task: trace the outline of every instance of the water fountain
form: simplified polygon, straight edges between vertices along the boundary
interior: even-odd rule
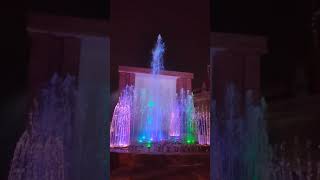
[[[199,145],[199,139],[197,135],[198,129],[204,129],[202,124],[197,121],[198,117],[193,102],[193,94],[188,90],[181,89],[177,90],[176,85],[177,78],[163,75],[162,72],[164,70],[163,59],[163,55],[165,50],[165,46],[160,35],[157,38],[156,44],[152,52],[151,70],[151,75],[141,74],[137,73],[135,76],[135,87],[127,86],[122,92],[113,114],[110,132],[110,146],[113,150],[126,147],[132,152],[136,149],[144,152],[179,151],[192,151],[190,145]]]
[[[30,113],[29,125],[17,143],[11,165],[11,167],[8,179],[11,180],[59,180],[70,179],[72,155],[72,146],[73,116],[76,112],[77,104],[77,94],[74,77],[68,76],[62,80],[56,73],[47,86],[35,100],[33,109]]]
[[[196,122],[198,143],[204,145],[210,145],[210,112],[208,108],[201,106],[196,110]]]
[[[318,157],[309,155],[311,151],[309,142],[306,148],[298,152],[290,153],[286,149],[284,143],[278,148],[273,147],[269,144],[266,124],[264,116],[266,109],[266,104],[263,98],[260,102],[254,102],[252,92],[247,90],[245,98],[244,113],[240,116],[237,111],[240,106],[239,102],[240,96],[234,85],[230,84],[226,89],[226,96],[224,101],[225,107],[224,112],[217,112],[215,101],[212,102],[212,113],[213,123],[212,127],[214,132],[212,144],[212,150],[210,155],[212,165],[211,172],[211,180],[235,180],[233,179],[246,180],[250,179],[255,180],[318,180],[320,177],[320,165]],[[300,148],[304,146],[295,145]]]
[[[129,145],[130,143],[130,136],[131,118],[131,114],[133,95],[133,89],[132,85],[131,87],[127,86],[120,96],[119,101],[116,106],[114,112],[111,125],[110,132],[110,147],[125,147]]]
[[[151,153],[154,164],[154,154],[163,154],[178,153],[180,158],[185,162],[181,154],[190,152],[195,153],[208,152],[208,146],[202,146],[210,144],[210,127],[214,133],[211,145],[213,150],[211,154],[211,161],[213,165],[211,171],[212,179],[223,180],[243,179],[264,180],[320,180],[320,162],[316,157],[309,155],[311,145],[308,141],[305,149],[290,159],[286,157],[288,153],[284,145],[281,145],[278,153],[276,147],[272,150],[269,144],[264,120],[265,102],[254,103],[251,91],[246,92],[244,116],[237,116],[236,110],[239,105],[239,95],[232,84],[226,89],[225,110],[223,114],[216,112],[215,101],[211,104],[212,113],[195,110],[191,92],[181,89],[177,95],[173,78],[164,77],[160,74],[163,69],[162,58],[164,46],[159,35],[156,47],[153,52],[152,71],[152,77],[138,77],[138,86],[127,86],[120,95],[118,103],[115,108],[110,131],[110,146],[113,151],[117,150],[132,153]],[[9,175],[9,180],[43,180],[70,179],[71,174],[72,148],[72,135],[75,114],[80,113],[77,111],[78,105],[75,78],[68,76],[63,79],[55,75],[37,99],[30,118],[30,124],[17,143]],[[173,156],[156,156],[156,162],[163,162],[163,159],[167,158],[165,162],[170,162]],[[195,160],[203,162],[209,159],[207,153],[202,153],[206,156],[193,156]],[[171,82],[170,88],[164,88],[162,81],[167,84]],[[211,116],[214,123],[210,126],[209,120]],[[135,157],[130,160],[135,161],[140,158]],[[207,164],[200,168],[206,168]],[[175,157],[174,162],[179,158]],[[223,122],[221,126],[218,122]]]
[[[252,96],[252,92],[248,91],[245,98],[244,111],[243,113],[239,113],[240,104],[239,103],[240,95],[234,85],[230,84],[226,89],[226,96],[224,102],[225,105],[224,112],[216,112],[215,105],[213,101],[213,127],[214,137],[212,146],[211,161],[213,168],[211,173],[212,179],[216,180],[220,179],[227,180],[231,180],[235,179],[244,180],[250,179],[257,180],[269,180],[270,175],[271,149],[268,140],[265,123],[263,116],[265,108],[263,101],[259,103],[254,103]]]

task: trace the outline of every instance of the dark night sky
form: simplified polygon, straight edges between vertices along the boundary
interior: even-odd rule
[[[211,31],[238,33],[261,35],[268,37],[269,49],[269,54],[265,56],[262,62],[262,87],[267,90],[269,86],[273,86],[280,83],[290,87],[294,68],[296,63],[306,58],[309,52],[311,43],[311,33],[310,29],[311,23],[311,0],[284,0],[280,1],[276,0],[244,0],[240,1],[232,0],[212,0],[211,5]],[[31,10],[38,12],[48,12],[52,14],[101,19],[108,19],[110,10],[110,0],[31,0]]]
[[[290,88],[295,64],[306,58],[310,49],[311,39],[311,33],[310,29],[311,23],[311,0],[284,0],[280,1],[276,0],[244,0],[240,1],[232,0],[212,0],[211,7],[211,16],[212,31],[239,33],[262,35],[268,37],[269,49],[270,53],[262,60],[262,87],[265,89],[276,84],[284,84]],[[68,15],[89,18],[108,19],[110,3],[108,0],[32,0],[32,11],[45,12],[60,15]],[[74,4],[78,4],[75,8]]]
[[[214,31],[229,32],[263,35],[268,38],[269,52],[262,60],[262,87],[265,89],[280,83],[290,86],[293,74],[293,70],[296,63],[305,60],[310,53],[311,37],[311,1],[305,0],[282,1],[270,0],[250,1],[246,0],[242,1],[224,0],[222,1],[214,1],[212,12],[213,16],[212,21]]]
[[[110,6],[110,1],[108,0],[31,0],[31,5],[30,9],[33,11],[38,12],[43,12],[58,15],[71,16],[88,18],[101,19],[107,19],[109,18]],[[77,4],[76,6],[74,5]]]
[[[269,38],[269,53],[262,62],[262,86],[265,88],[271,86],[276,82],[289,83],[295,63],[307,58],[310,48],[310,24],[311,0],[214,0],[212,3],[212,31],[229,32],[264,35]],[[7,8],[4,14],[8,15],[2,27],[3,31],[1,41],[6,47],[1,51],[3,59],[1,82],[7,86],[2,91],[1,107],[0,142],[1,166],[0,179],[6,179],[6,175],[11,154],[14,148],[16,140],[19,138],[24,126],[22,115],[24,105],[22,102],[26,95],[27,66],[28,62],[28,41],[25,30],[25,18],[28,11],[46,12],[58,15],[65,15],[92,18],[107,19],[109,16],[109,2],[106,0],[30,0],[31,4],[18,6],[14,5]]]

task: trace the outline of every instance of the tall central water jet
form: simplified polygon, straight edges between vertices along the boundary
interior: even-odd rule
[[[163,60],[163,56],[165,49],[165,47],[160,34],[158,36],[157,41],[155,46],[152,52],[152,59],[151,64],[152,72],[152,76],[148,76],[138,75],[138,79],[140,78],[142,80],[137,82],[135,87],[135,97],[141,97],[134,100],[135,107],[138,107],[135,112],[139,114],[135,124],[138,135],[138,142],[150,143],[155,142],[159,142],[167,139],[169,120],[169,114],[171,111],[172,106],[175,99],[175,93],[171,93],[177,90],[171,88],[169,84],[165,86],[161,82],[164,78],[160,74],[163,69],[164,71]],[[174,86],[174,82],[170,84]],[[168,97],[164,98],[166,94]],[[134,139],[136,136],[134,134]]]
[[[163,60],[163,56],[165,49],[165,45],[160,34],[159,34],[157,38],[157,41],[155,46],[152,52],[152,63],[151,61],[152,74],[155,75],[159,74],[161,70],[164,70]]]

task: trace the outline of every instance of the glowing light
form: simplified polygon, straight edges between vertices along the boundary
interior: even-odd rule
[[[110,146],[113,147],[125,147],[129,145],[130,143],[130,132],[131,114],[132,96],[132,92],[133,88],[128,86],[121,95],[117,104],[114,111],[111,124],[110,133]]]
[[[135,88],[131,87],[127,87],[122,93],[119,99],[119,101],[114,111],[110,133],[111,137],[111,147],[119,147],[126,146],[137,143],[142,143],[151,148],[152,143],[171,141],[176,142],[180,142],[188,144],[193,144],[197,142],[196,134],[198,125],[193,101],[193,96],[191,92],[181,89],[179,93],[176,94],[176,80],[174,79],[171,84],[164,88],[160,81],[164,81],[160,75],[160,71],[164,69],[163,62],[164,44],[160,35],[159,34],[155,47],[152,52],[152,60],[151,64],[152,70],[152,74],[148,79],[145,77],[141,77],[142,81],[135,81],[135,83],[140,82]]]
[[[202,145],[210,145],[210,107],[208,106],[204,106],[205,105],[198,107],[198,108],[196,112],[196,119],[197,135],[198,143]]]
[[[174,136],[175,137],[180,136],[180,120],[179,115],[178,117],[179,112],[175,106],[174,109],[175,107],[175,111],[173,112],[171,112],[170,121],[170,125],[169,134],[170,136]]]
[[[155,103],[153,101],[149,101],[148,106],[149,107],[154,107]]]

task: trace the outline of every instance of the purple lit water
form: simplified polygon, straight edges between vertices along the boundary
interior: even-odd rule
[[[143,144],[149,148],[154,144],[165,142],[178,142],[188,144],[194,144],[198,142],[197,134],[197,118],[194,105],[192,92],[181,89],[177,95],[176,85],[177,77],[160,74],[163,69],[164,71],[163,60],[163,55],[165,50],[165,46],[160,35],[159,34],[154,48],[152,51],[152,60],[151,62],[152,74],[148,74],[136,73],[134,87],[128,87],[124,89],[115,108],[111,125],[111,143],[111,147],[123,147]],[[128,141],[128,137],[130,137],[130,141]]]

